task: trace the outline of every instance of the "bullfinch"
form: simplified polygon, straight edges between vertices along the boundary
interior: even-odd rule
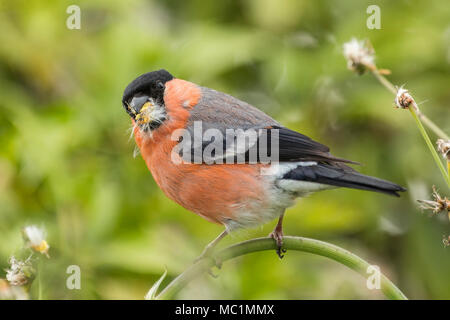
[[[328,147],[300,133],[288,129],[255,107],[232,96],[172,76],[168,71],[162,69],[140,75],[125,88],[122,100],[123,106],[131,118],[135,140],[140,152],[157,184],[166,196],[185,208],[212,222],[223,225],[225,230],[207,246],[200,257],[210,254],[216,244],[226,235],[236,229],[255,227],[277,218],[278,222],[271,236],[277,244],[277,254],[282,257],[283,234],[282,225],[285,210],[294,204],[295,199],[317,191],[340,187],[373,191],[396,196],[405,188],[391,182],[359,173],[345,163],[355,163],[332,155]],[[257,133],[245,136],[250,131]],[[249,139],[240,139],[242,135]],[[249,151],[256,150],[256,155]]]

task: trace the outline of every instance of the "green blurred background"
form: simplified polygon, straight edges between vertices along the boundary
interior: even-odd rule
[[[376,1],[381,9],[381,30],[368,30],[366,8],[375,1],[238,0],[210,1],[72,1],[0,0],[0,271],[8,267],[8,257],[19,252],[22,245],[20,230],[24,225],[35,224],[47,228],[51,258],[45,261],[42,271],[43,297],[57,299],[141,299],[167,267],[168,275],[162,286],[190,265],[206,244],[222,230],[167,199],[157,187],[140,156],[133,158],[134,141],[129,139],[130,119],[121,106],[121,96],[126,85],[140,74],[163,67],[181,78],[234,95],[257,106],[284,124],[330,146],[335,155],[362,162],[361,172],[391,180],[408,187],[409,191],[399,199],[362,191],[342,189],[319,193],[302,200],[286,213],[285,234],[318,238],[339,245],[378,265],[411,298],[450,299],[450,250],[443,247],[442,236],[450,233],[448,219],[428,216],[418,211],[415,199],[428,199],[434,183],[445,195],[448,191],[408,112],[393,109],[393,96],[370,75],[358,76],[347,70],[341,45],[353,37],[370,39],[376,51],[378,66],[392,70],[391,80],[410,89],[426,114],[449,133],[450,69],[450,8],[446,0],[396,1]],[[207,276],[199,279],[180,292],[177,298],[276,299],[382,299],[380,292],[367,290],[364,279],[345,267],[322,257],[290,251],[281,262],[273,252],[252,254],[225,263],[218,280]],[[221,246],[254,237],[268,235],[276,221],[258,229],[239,232],[225,240]],[[81,266],[81,290],[67,290],[66,285],[66,267],[73,264]],[[66,29],[67,8],[71,3],[81,7],[81,30]]]

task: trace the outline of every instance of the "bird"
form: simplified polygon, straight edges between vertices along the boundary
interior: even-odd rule
[[[230,95],[177,78],[163,68],[140,75],[128,84],[123,93],[122,104],[131,119],[132,131],[137,147],[156,183],[166,196],[186,209],[209,221],[223,226],[224,230],[206,246],[199,258],[210,256],[217,244],[228,234],[240,229],[253,228],[277,219],[276,226],[269,236],[274,239],[278,256],[282,258],[286,251],[283,247],[283,220],[286,209],[294,205],[296,200],[314,192],[342,187],[377,192],[395,196],[406,189],[394,183],[359,173],[348,165],[356,162],[333,156],[328,147],[284,126],[257,108]],[[253,133],[248,140],[241,139],[247,132]]]

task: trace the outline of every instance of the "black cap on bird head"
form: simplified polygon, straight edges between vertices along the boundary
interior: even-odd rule
[[[175,78],[167,71],[161,68],[160,70],[149,72],[139,76],[127,86],[123,94],[122,103],[128,114],[134,118],[148,99],[151,99],[162,106],[164,102],[163,98],[164,96],[165,83]]]

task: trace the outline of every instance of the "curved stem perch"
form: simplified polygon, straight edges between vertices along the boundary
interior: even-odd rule
[[[270,250],[276,249],[276,245],[272,238],[257,238],[236,244],[215,253],[211,259],[203,259],[191,266],[167,285],[155,299],[170,299],[191,281],[197,277],[209,271],[215,264],[214,258],[222,262],[236,257],[254,252]],[[367,277],[367,269],[370,265],[369,263],[352,253],[337,246],[322,241],[300,237],[286,236],[282,239],[284,243],[283,247],[289,250],[301,251],[327,257],[340,263],[359,273],[364,277]],[[381,278],[381,290],[387,298],[403,300],[408,298],[386,277],[382,273]]]

